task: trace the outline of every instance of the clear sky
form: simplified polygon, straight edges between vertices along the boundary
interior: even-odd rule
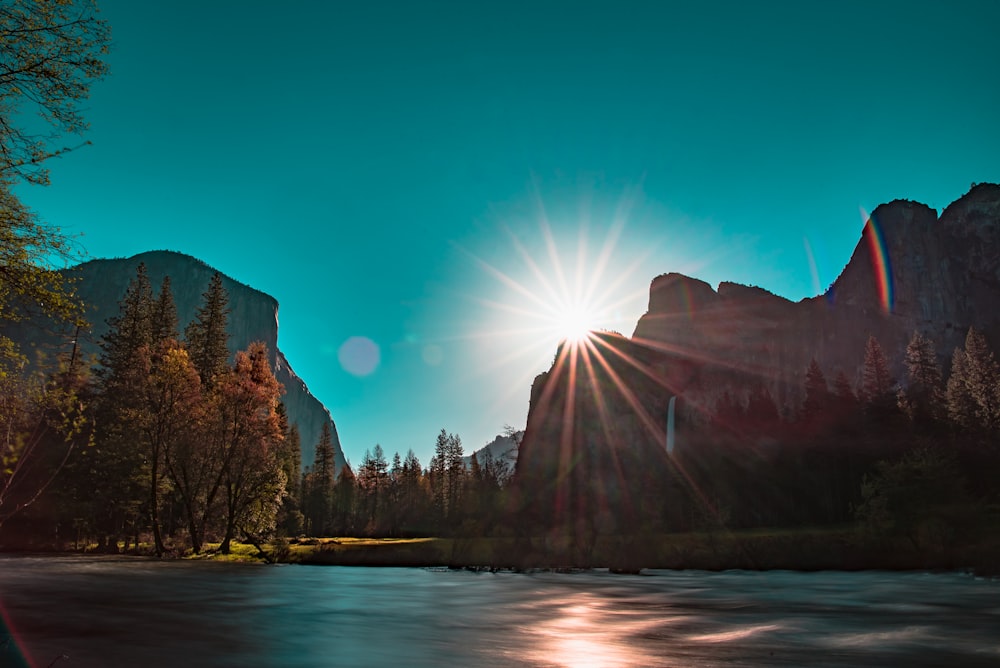
[[[859,211],[896,198],[919,200],[940,210],[976,182],[1000,180],[1000,2],[858,2],[478,1],[315,2],[99,0],[114,37],[110,77],[95,86],[87,103],[91,145],[51,163],[53,186],[18,191],[46,220],[80,235],[90,257],[122,257],[153,249],[181,250],[279,299],[280,345],[293,367],[334,416],[346,455],[355,465],[378,442],[389,454],[413,448],[426,466],[440,428],[460,434],[468,452],[490,441],[507,424],[524,427],[531,381],[553,359],[559,332],[550,322],[560,300],[589,301],[590,325],[630,333],[645,308],[649,281],[662,272],[681,271],[716,284],[723,279],[758,285],[796,301],[824,291],[848,260],[864,224]]]

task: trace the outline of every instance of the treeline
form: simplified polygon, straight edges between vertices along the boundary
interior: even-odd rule
[[[674,462],[675,481],[699,494],[664,510],[653,522],[669,528],[737,528],[834,524],[858,521],[875,536],[903,536],[915,544],[962,534],[970,537],[985,522],[994,521],[1000,498],[995,480],[1000,468],[1000,367],[983,334],[971,327],[963,347],[954,350],[946,383],[932,340],[916,331],[905,351],[905,379],[893,379],[887,357],[875,337],[867,341],[860,383],[855,387],[842,370],[830,382],[815,359],[804,372],[803,403],[791,414],[783,413],[762,384],[739,394],[725,392],[717,403],[708,424],[690,428],[684,433],[689,445],[678,450]]]
[[[512,473],[510,465],[502,460],[495,460],[487,452],[481,459],[475,454],[467,467],[460,436],[442,430],[437,438],[434,455],[425,470],[412,449],[402,458],[397,451],[389,461],[380,445],[366,452],[356,472],[346,465],[335,475],[333,468],[334,455],[329,429],[325,428],[315,449],[315,462],[304,470],[294,509],[286,515],[286,523],[281,527],[284,535],[337,536],[383,536],[394,537],[436,535],[488,535],[505,514],[505,489]]]

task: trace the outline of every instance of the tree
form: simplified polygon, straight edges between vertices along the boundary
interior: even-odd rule
[[[308,478],[308,490],[305,495],[305,512],[308,529],[312,535],[329,535],[332,530],[333,496],[336,474],[335,453],[332,441],[332,434],[328,423],[324,421],[319,440],[315,447],[314,462]]]
[[[167,455],[171,452],[177,452],[199,437],[194,429],[203,406],[199,378],[184,349],[174,340],[168,339],[157,344],[149,358],[148,379],[143,388],[142,404],[134,414],[129,416],[139,428],[148,470],[147,478],[149,511],[155,551],[158,556],[163,554],[164,548],[160,523],[160,498],[164,484]],[[185,485],[181,492],[182,499],[188,490]]]
[[[228,295],[223,284],[221,275],[217,272],[212,277],[208,287],[202,296],[202,304],[197,310],[195,320],[190,323],[185,330],[185,336],[192,361],[195,365],[204,384],[211,386],[215,384],[215,378],[225,372],[229,358],[227,325],[229,312],[228,303]]]
[[[178,317],[176,307],[171,288],[171,281],[169,276],[164,276],[157,298],[152,307],[150,315],[151,337],[154,344],[178,339]]]
[[[53,143],[63,134],[82,134],[87,127],[80,106],[89,95],[90,85],[104,77],[108,70],[104,58],[109,51],[110,31],[106,22],[98,19],[96,4],[86,0],[63,0],[48,2],[33,0],[7,0],[0,7],[0,106],[0,179],[6,182],[18,178],[45,185],[49,180],[49,172],[41,163],[71,149],[54,147]],[[51,130],[43,134],[38,118]]]
[[[78,359],[74,357],[58,373],[53,374],[42,387],[23,378],[6,387],[12,392],[0,392],[0,508],[0,528],[8,520],[33,504],[49,487],[73,455],[92,441],[93,421],[90,411],[92,388]]]
[[[953,356],[951,373],[947,386],[946,394],[949,417],[962,428],[990,431],[1000,429],[1000,368],[982,333],[970,326],[964,349],[956,349]]]
[[[237,353],[233,369],[221,379],[219,390],[220,400],[220,427],[221,435],[219,455],[223,463],[222,488],[225,518],[224,536],[219,551],[228,555],[231,542],[238,532],[252,540],[273,530],[277,511],[284,491],[285,481],[278,455],[282,435],[276,410],[283,388],[271,372],[266,345],[255,341],[246,350]]]
[[[873,336],[869,336],[866,345],[864,364],[862,379],[861,398],[870,413],[876,416],[883,416],[896,405],[896,396],[893,390],[894,383],[889,370],[888,361],[877,339]]]
[[[912,450],[896,462],[880,461],[873,474],[865,476],[862,486],[862,501],[855,511],[856,516],[873,535],[906,537],[918,550],[929,543],[943,544],[957,525],[968,517],[968,498],[954,456],[941,450],[926,447]]]
[[[82,307],[75,295],[72,284],[58,268],[79,259],[80,254],[73,241],[56,228],[43,224],[10,192],[8,184],[0,179],[0,324],[14,322],[37,316],[45,316],[54,321],[55,325],[83,325]],[[0,333],[0,383],[19,374],[24,360],[10,338]]]
[[[361,498],[362,513],[361,520],[367,533],[376,535],[381,529],[381,523],[388,483],[388,474],[389,468],[381,445],[377,444],[372,452],[366,451],[357,475],[357,483]]]
[[[289,422],[286,408],[284,403],[279,403],[277,409],[279,428],[284,435],[279,454],[280,464],[286,481],[286,491],[279,514],[278,523],[282,535],[289,536],[299,535],[304,527],[304,516],[301,510],[301,456],[300,435],[297,425]]]
[[[337,535],[350,535],[354,532],[355,524],[355,506],[357,491],[356,477],[351,468],[345,464],[341,468],[334,487],[334,530]]]
[[[905,359],[907,370],[907,387],[899,393],[900,408],[916,423],[923,425],[936,421],[941,416],[943,401],[941,386],[941,373],[933,343],[918,331],[914,331],[906,350]]]
[[[141,429],[136,419],[143,411],[143,400],[150,370],[153,295],[144,264],[140,264],[119,305],[119,314],[108,320],[108,329],[101,341],[100,365],[96,371],[99,394],[95,411],[97,424],[96,447],[86,453],[93,473],[91,497],[103,518],[94,522],[107,549],[116,550],[117,538],[130,531],[137,536],[144,507],[148,514],[149,489],[148,480],[150,462],[143,448]]]

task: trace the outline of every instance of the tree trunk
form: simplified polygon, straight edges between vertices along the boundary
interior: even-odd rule
[[[151,463],[150,504],[151,524],[154,541],[154,549],[157,557],[162,557],[164,550],[159,521],[158,490],[158,482],[159,474],[158,463],[159,455],[158,451],[154,449]],[[138,541],[135,546],[138,548]]]

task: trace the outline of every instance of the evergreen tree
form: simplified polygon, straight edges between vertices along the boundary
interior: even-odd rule
[[[290,536],[299,534],[303,530],[304,517],[300,506],[302,476],[301,469],[301,454],[300,435],[297,425],[289,422],[286,408],[284,403],[279,403],[277,409],[279,424],[279,430],[284,434],[279,453],[279,458],[282,471],[286,480],[286,491],[279,514],[278,523],[283,535]]]
[[[382,525],[381,521],[388,483],[388,463],[385,458],[383,448],[377,443],[372,452],[366,451],[357,476],[357,485],[360,496],[361,523],[369,535],[377,534],[381,529]]]
[[[134,357],[137,351],[144,347],[148,348],[153,342],[153,294],[144,263],[140,263],[136,270],[136,276],[130,282],[122,299],[119,303],[119,314],[107,320],[108,330],[102,338],[101,347],[100,366],[97,372],[104,393],[128,392],[128,385],[134,374]]]
[[[215,378],[226,371],[229,358],[227,325],[229,312],[228,303],[228,295],[223,285],[221,273],[214,273],[206,291],[202,296],[202,304],[197,310],[195,320],[190,323],[185,330],[185,336],[192,361],[195,365],[204,384],[212,387],[215,383]]]
[[[110,550],[117,550],[117,540],[130,532],[137,535],[140,529],[140,517],[149,515],[150,465],[148,455],[141,446],[141,434],[136,417],[141,414],[151,363],[153,295],[144,264],[140,263],[119,304],[119,314],[108,320],[108,329],[101,342],[100,366],[96,371],[100,393],[96,408],[96,444],[88,459],[94,473],[91,494],[101,515],[93,520],[102,545]]]
[[[450,515],[456,515],[460,505],[461,495],[464,485],[464,479],[466,472],[464,461],[464,454],[461,439],[457,434],[450,434],[448,439],[446,476],[449,499],[448,503]]]
[[[441,429],[436,441],[435,453],[430,462],[429,469],[429,477],[432,493],[432,502],[434,507],[436,518],[439,522],[443,522],[449,511],[449,500],[447,478],[448,447],[449,443],[448,435],[445,429]]]
[[[403,460],[401,470],[398,476],[398,520],[402,530],[413,530],[418,527],[419,523],[426,520],[426,515],[430,506],[429,497],[423,485],[423,473],[421,463],[411,448]]]
[[[905,358],[907,370],[907,387],[900,392],[899,401],[900,407],[915,423],[926,424],[939,418],[942,412],[943,400],[941,389],[941,373],[932,341],[915,330],[907,347]]]
[[[154,343],[170,340],[176,340],[178,336],[178,317],[176,307],[172,293],[170,277],[166,275],[162,282],[158,296],[152,308],[151,319],[151,338]]]
[[[965,350],[956,349],[953,357],[951,373],[947,386],[947,402],[949,417],[959,426],[970,429],[995,430],[1000,428],[1000,368],[983,335],[971,326],[966,338]]]
[[[877,339],[873,336],[869,336],[866,346],[860,396],[870,414],[877,417],[885,417],[896,405],[896,396],[894,390],[894,383],[889,370],[888,361]]]
[[[338,475],[334,488],[334,515],[335,531],[337,535],[351,535],[355,532],[356,522],[355,512],[357,489],[356,478],[350,466],[345,464]]]
[[[967,365],[965,351],[961,348],[956,348],[953,353],[950,375],[946,387],[946,404],[949,418],[953,424],[964,429],[973,429],[976,425],[976,405],[967,387]]]
[[[970,396],[976,405],[975,412],[978,423],[987,430],[995,430],[1000,427],[1000,367],[982,332],[970,327],[965,344],[966,366],[966,384]]]
[[[332,434],[328,423],[324,421],[319,440],[315,447],[314,461],[309,482],[309,495],[305,513],[312,535],[330,535],[333,530],[333,498],[336,475],[335,454],[332,441]]]

